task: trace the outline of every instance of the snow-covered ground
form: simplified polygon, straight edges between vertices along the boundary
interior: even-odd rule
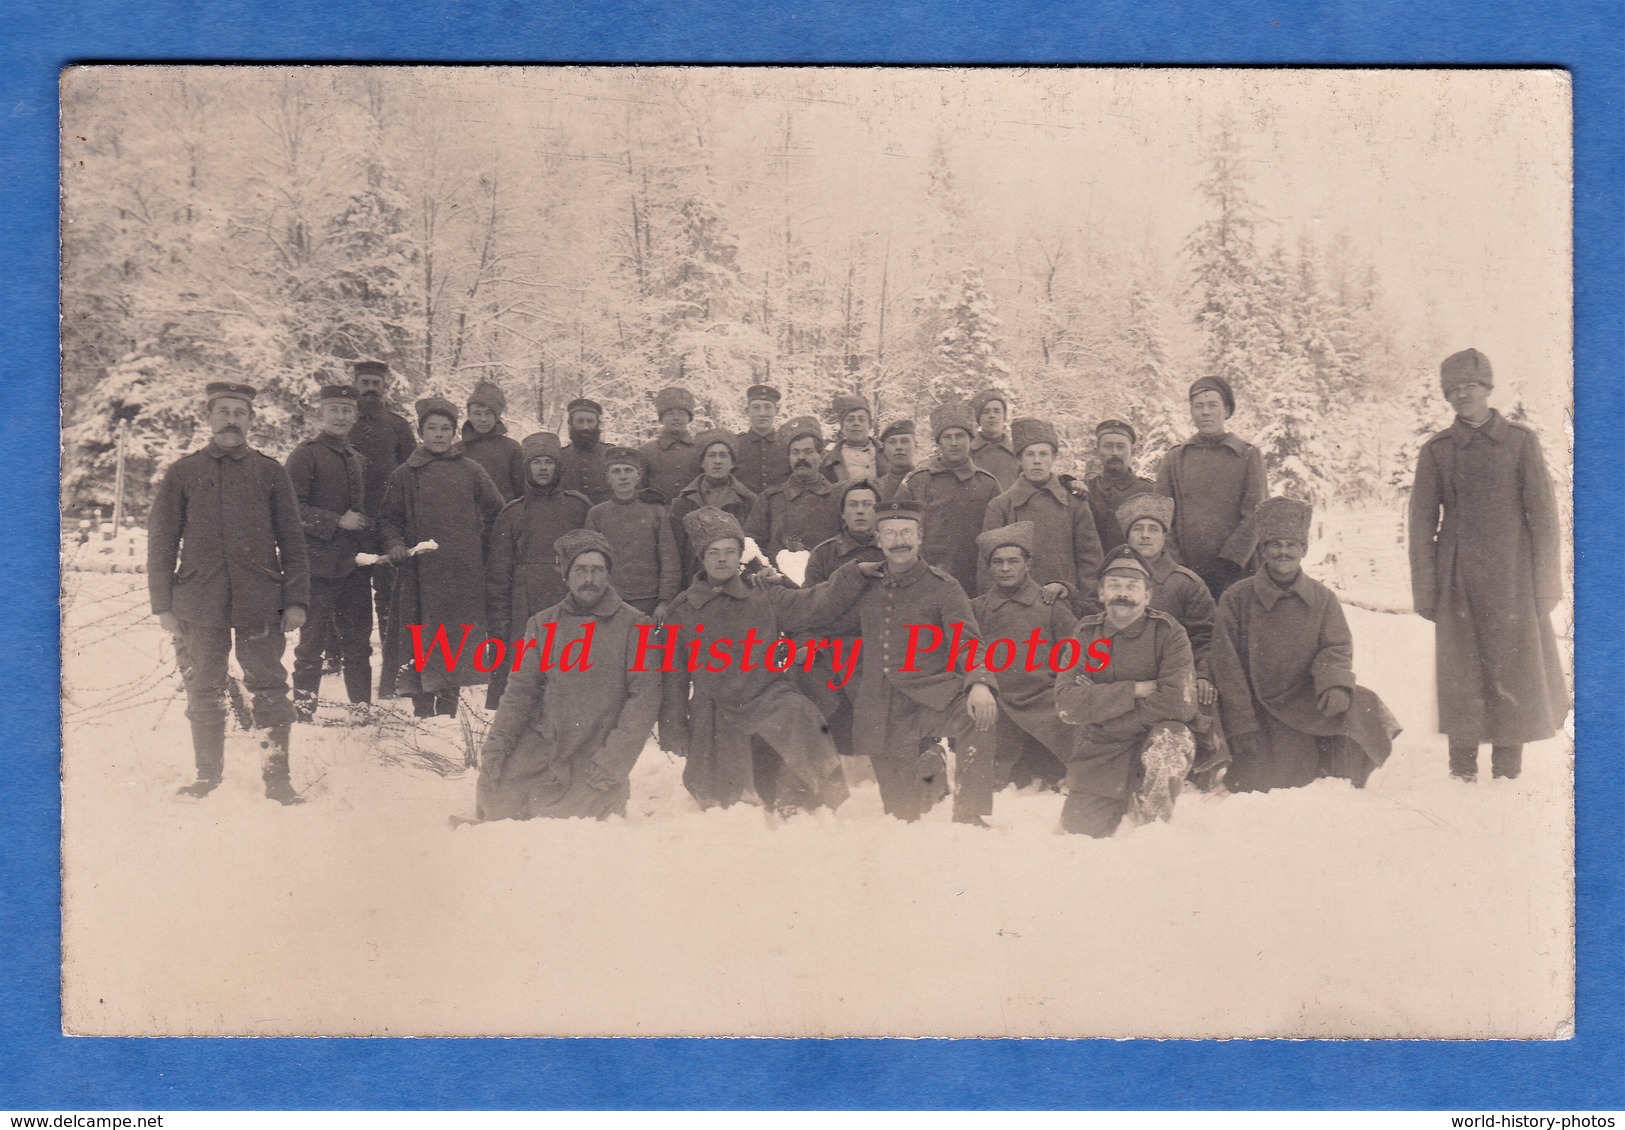
[[[474,773],[462,771],[462,728],[454,720],[295,727],[294,781],[309,803],[287,810],[261,797],[255,737],[230,733],[224,786],[199,803],[173,795],[193,775],[188,730],[168,640],[148,613],[142,576],[65,572],[64,1015],[68,1031],[98,1034],[626,1034],[1041,1036],[1552,1036],[1566,1033],[1572,998],[1572,795],[1567,739],[1531,746],[1519,781],[1482,781],[1466,787],[1448,778],[1443,738],[1433,732],[1431,627],[1416,617],[1350,608],[1359,672],[1407,726],[1390,761],[1361,792],[1340,781],[1269,795],[1183,797],[1172,823],[1128,829],[1103,842],[1057,833],[1060,797],[1008,791],[998,796],[991,833],[952,825],[945,805],[914,827],[884,817],[872,782],[838,811],[775,821],[751,807],[701,813],[680,786],[681,765],[649,744],[637,768],[625,819],[450,826],[449,815],[472,815]]]

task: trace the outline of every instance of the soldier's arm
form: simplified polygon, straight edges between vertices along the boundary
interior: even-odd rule
[[[393,549],[397,547],[409,548],[407,538],[403,476],[411,472],[404,465],[395,469],[387,479],[384,497],[378,517],[378,527],[386,549]]]
[[[544,708],[547,679],[538,662],[531,661],[510,672],[507,684],[481,750],[482,765],[489,771],[500,772],[501,763],[511,754],[524,730]],[[539,617],[534,617],[523,629],[525,638],[539,641],[538,629]],[[525,649],[526,656],[534,656],[539,653],[536,649]]]
[[[1334,687],[1341,687],[1352,691],[1355,685],[1355,676],[1352,668],[1353,650],[1352,637],[1341,605],[1337,598],[1327,590],[1325,607],[1321,617],[1317,651],[1311,670],[1317,696]]]
[[[290,455],[286,464],[286,471],[298,503],[302,529],[307,538],[318,541],[332,541],[339,528],[338,523],[343,513],[311,505],[309,499],[313,489],[316,470],[315,460],[306,447],[300,446]]]
[[[659,678],[661,683],[661,700],[658,719],[658,739],[660,747],[670,753],[687,758],[691,741],[689,706],[691,676],[681,658],[681,649],[684,613],[675,608],[669,612],[668,624],[658,631],[666,633],[660,639],[674,638],[678,645],[673,670],[665,671],[653,676]]]
[[[1256,550],[1257,539],[1253,516],[1254,509],[1267,495],[1267,480],[1261,454],[1257,447],[1250,447],[1246,457],[1246,471],[1243,485],[1239,523],[1222,548],[1220,556],[1244,568]]]
[[[1520,454],[1519,478],[1523,516],[1531,536],[1534,558],[1533,577],[1537,606],[1543,614],[1549,613],[1562,599],[1562,583],[1560,526],[1555,495],[1537,437],[1530,433],[1525,435]]]
[[[276,538],[282,574],[282,608],[308,607],[310,600],[309,565],[299,506],[293,487],[283,466],[268,458],[264,465],[271,480],[270,498],[273,528]]]
[[[769,538],[771,530],[770,496],[764,492],[750,509],[743,527],[746,535],[755,540],[764,553],[768,552]]]
[[[1134,681],[1097,681],[1084,668],[1085,659],[1081,658],[1077,666],[1057,675],[1055,686],[1057,711],[1062,721],[1076,725],[1099,724],[1132,714],[1136,706]],[[1078,640],[1081,656],[1086,658],[1092,640],[1080,634],[1073,637]]]
[[[1408,544],[1414,609],[1429,620],[1435,613],[1438,594],[1436,569],[1437,555],[1437,534],[1439,529],[1442,498],[1440,473],[1431,444],[1426,444],[1420,451],[1408,507]]]
[[[1254,711],[1251,691],[1237,646],[1240,635],[1237,606],[1238,601],[1232,597],[1238,590],[1233,588],[1225,592],[1218,602],[1209,655],[1210,680],[1217,688],[1224,733],[1235,736],[1258,732],[1261,728]]]
[[[524,503],[516,501],[498,517],[492,528],[487,558],[486,589],[487,613],[493,635],[504,636],[509,632],[512,604],[513,575],[517,565],[517,543],[519,522]]]
[[[859,600],[872,582],[857,567],[857,562],[848,562],[837,569],[826,582],[802,588],[776,587],[766,590],[776,609],[782,632],[795,632],[820,628],[827,625],[846,612]]]
[[[684,570],[677,541],[669,512],[663,509],[656,515],[656,550],[658,573],[658,603],[668,603],[675,598],[682,588]]]
[[[945,596],[940,603],[939,625],[944,634],[944,641],[951,640],[955,624],[960,625],[962,641],[975,640],[981,642],[980,628],[969,600],[963,590],[956,582],[948,586]],[[973,669],[965,672],[964,683],[966,690],[977,684],[985,685],[995,693],[998,689],[997,676],[979,663]],[[854,564],[842,568],[855,568]]]
[[[1135,710],[1146,729],[1162,721],[1188,722],[1196,713],[1195,679],[1191,646],[1184,630],[1177,625],[1159,623],[1146,626],[1148,630],[1169,629],[1159,659],[1156,690],[1150,695],[1136,701]]]
[[[802,587],[809,589],[829,579],[831,575],[829,563],[834,554],[825,551],[822,547],[825,543],[820,543],[820,547],[815,547],[810,554],[804,571]]]
[[[176,466],[172,465],[165,473],[150,509],[148,523],[147,575],[152,612],[159,615],[172,610],[172,591],[185,515],[185,495]]]
[[[1073,520],[1073,553],[1075,569],[1075,583],[1071,584],[1069,595],[1080,614],[1087,615],[1100,610],[1095,594],[1095,578],[1103,559],[1103,551],[1092,508],[1085,500],[1074,498],[1069,506]]]
[[[1216,605],[1207,586],[1199,582],[1191,582],[1190,577],[1183,577],[1184,602],[1180,614],[1177,618],[1185,629],[1192,652],[1196,677],[1210,680],[1210,653],[1216,613]]]
[[[602,747],[590,760],[602,773],[618,780],[630,774],[648,739],[660,714],[663,700],[662,675],[630,671],[636,655],[638,633],[635,627],[627,636],[627,645],[623,657],[627,696],[621,706],[615,726],[605,739]]]

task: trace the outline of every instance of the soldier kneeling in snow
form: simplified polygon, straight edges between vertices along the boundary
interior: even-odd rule
[[[1137,552],[1125,544],[1109,552],[1100,569],[1097,596],[1105,611],[1084,617],[1075,634],[1085,652],[1102,637],[1111,640],[1109,663],[1101,671],[1088,671],[1082,663],[1057,677],[1056,702],[1061,719],[1078,727],[1068,768],[1066,801],[1061,816],[1064,831],[1108,837],[1131,810],[1144,819],[1169,820],[1180,784],[1192,764],[1195,744],[1186,725],[1196,712],[1195,681],[1191,646],[1185,631],[1173,617],[1149,607],[1153,582],[1150,569]]]
[[[555,547],[568,590],[564,600],[530,617],[523,638],[541,641],[552,622],[556,641],[579,640],[590,622],[593,626],[591,667],[554,672],[552,689],[531,650],[512,674],[482,749],[476,804],[479,819],[550,817],[606,817],[624,812],[630,794],[629,775],[652,730],[661,703],[659,674],[632,672],[640,627],[651,619],[622,600],[611,583],[612,557],[608,541],[596,531],[572,530],[555,540]]]
[[[1226,783],[1234,792],[1303,786],[1322,776],[1346,777],[1362,787],[1373,768],[1385,762],[1399,727],[1378,696],[1357,685],[1352,668],[1352,638],[1336,595],[1303,573],[1299,565],[1307,547],[1312,510],[1306,503],[1277,496],[1260,503],[1253,515],[1264,568],[1226,589],[1220,600],[1210,659],[1212,679],[1218,690],[1221,717],[1234,759]]]

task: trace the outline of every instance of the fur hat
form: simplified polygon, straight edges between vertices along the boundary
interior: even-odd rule
[[[989,561],[992,555],[997,549],[1009,546],[1023,548],[1029,560],[1033,557],[1034,523],[1029,520],[1023,520],[978,534],[976,541],[976,547],[979,558],[985,563]]]
[[[738,439],[735,434],[721,429],[710,429],[695,436],[693,441],[702,461],[707,451],[713,444],[720,443],[725,444],[736,463],[738,458]]]
[[[414,403],[420,431],[423,427],[427,418],[434,415],[440,415],[448,419],[455,429],[458,423],[458,412],[454,404],[442,397],[431,396],[420,399]]]
[[[559,438],[556,434],[549,432],[539,432],[526,436],[521,442],[522,455],[526,462],[539,457],[551,457],[556,461],[560,461],[562,449]]]
[[[1116,510],[1115,515],[1121,529],[1126,533],[1136,521],[1147,518],[1156,520],[1162,527],[1165,533],[1170,531],[1174,509],[1174,500],[1158,494],[1146,493],[1132,496],[1124,501]]]
[[[579,528],[568,531],[556,540],[554,544],[559,572],[567,577],[575,559],[584,553],[594,551],[602,553],[609,568],[613,570],[612,550],[609,541],[598,531]]]
[[[810,436],[815,439],[817,450],[823,452],[825,444],[823,426],[814,416],[799,416],[788,421],[779,428],[779,439],[788,446],[803,436]]]
[[[745,543],[745,534],[738,520],[730,514],[716,507],[706,506],[689,512],[683,516],[683,526],[695,558],[699,559],[710,546],[720,540],[732,539],[738,542],[742,551]]]
[[[1226,409],[1227,418],[1234,414],[1236,405],[1234,393],[1228,381],[1218,376],[1205,376],[1194,381],[1189,388],[1187,400],[1194,398],[1199,392],[1212,391],[1219,393]]]
[[[832,400],[831,413],[836,423],[840,423],[846,415],[852,412],[861,410],[869,414],[872,420],[873,414],[872,410],[864,398],[851,394],[838,394]]]
[[[476,403],[488,408],[499,417],[505,412],[507,402],[505,394],[500,387],[490,381],[480,381],[475,386],[467,401],[468,407],[472,408]]]
[[[1013,420],[1010,426],[1010,442],[1013,450],[1019,456],[1026,446],[1037,443],[1048,443],[1056,452],[1061,448],[1057,432],[1053,424],[1047,421],[1030,417]]]
[[[974,436],[977,431],[976,419],[970,405],[962,401],[941,403],[931,410],[930,419],[933,439],[938,439],[944,431],[955,427],[963,429],[970,435]]]
[[[1293,540],[1307,547],[1313,509],[1308,503],[1293,499],[1278,496],[1266,499],[1255,508],[1253,517],[1259,546],[1273,540]]]
[[[677,409],[686,412],[692,421],[697,405],[695,397],[688,390],[673,386],[661,389],[653,398],[657,417],[662,417],[668,410]]]
[[[1451,355],[1443,361],[1440,367],[1440,381],[1442,390],[1446,396],[1458,385],[1476,380],[1487,388],[1493,388],[1493,377],[1491,365],[1487,357],[1476,349],[1470,348]]]

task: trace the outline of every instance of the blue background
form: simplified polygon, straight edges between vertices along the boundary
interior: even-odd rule
[[[1625,1108],[1621,783],[1620,607],[1609,553],[1620,512],[1620,440],[1622,355],[1622,56],[1625,4],[1585,2],[1417,3],[1411,0],[1093,3],[1059,0],[999,4],[922,0],[869,4],[770,0],[681,4],[408,3],[280,1],[12,4],[5,7],[0,85],[0,260],[6,300],[0,367],[7,519],[0,531],[0,627],[11,649],[0,689],[0,765],[0,1109],[719,1107],[1363,1108],[1572,1109]],[[72,61],[229,60],[254,61],[588,61],[1552,65],[1572,71],[1575,97],[1578,727],[1578,1006],[1576,1039],[1549,1043],[898,1041],[556,1041],[67,1039],[60,1035],[57,564],[57,70]]]

